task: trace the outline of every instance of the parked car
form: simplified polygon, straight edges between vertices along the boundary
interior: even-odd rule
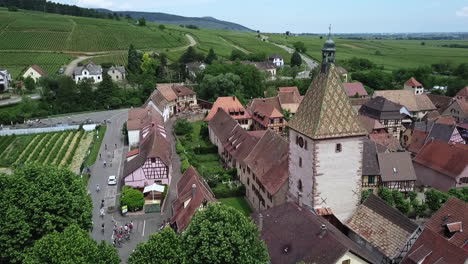
[[[108,185],[116,185],[117,183],[117,181],[116,176],[112,175],[113,176],[109,176],[108,179]]]

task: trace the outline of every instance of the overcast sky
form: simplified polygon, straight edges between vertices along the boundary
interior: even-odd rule
[[[255,30],[260,30],[264,32],[282,32],[286,31],[320,33],[326,32],[329,24],[333,24],[333,31],[339,33],[394,32],[468,32],[468,0],[131,0],[54,0],[54,2],[73,4],[84,7],[93,7],[115,10],[155,12],[161,12],[179,15],[196,17],[209,16],[241,24]]]

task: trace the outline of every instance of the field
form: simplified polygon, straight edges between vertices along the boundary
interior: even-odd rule
[[[463,44],[467,45],[468,41],[449,41],[442,40],[426,41],[424,46],[421,45],[421,41],[413,40],[350,40],[334,38],[337,46],[337,61],[354,57],[363,58],[367,58],[387,70],[392,70],[400,68],[409,68],[424,65],[430,65],[435,63],[450,62],[456,65],[468,61],[468,49],[452,48],[440,47],[445,44]],[[291,47],[294,42],[301,41],[305,43],[307,50],[306,54],[318,61],[321,59],[321,51],[325,38],[321,40],[318,36],[310,37],[300,36],[296,37],[280,35],[269,35],[271,41]]]
[[[243,213],[246,216],[250,216],[251,212],[252,214],[252,209],[244,198],[245,197],[230,197],[232,198],[228,198],[220,199],[221,204],[232,207]]]
[[[91,143],[92,133],[88,133],[81,130],[73,130],[71,131],[49,133],[44,133],[29,135],[18,135],[4,136],[0,137],[0,167],[10,167],[15,165],[19,165],[31,162],[58,166],[63,167],[68,167],[75,171],[79,171],[82,162]]]
[[[128,60],[128,56],[127,53],[121,53],[117,54],[107,55],[95,57],[84,61],[85,62],[81,62],[84,64],[90,61],[91,61],[97,64],[107,63],[111,63],[114,65],[127,65]]]
[[[68,54],[58,53],[51,53],[29,52],[4,52],[0,51],[0,67],[8,69],[13,77],[16,77],[28,67],[33,64],[39,64],[43,70],[50,74],[57,72],[60,67],[65,65],[69,63],[74,57]]]

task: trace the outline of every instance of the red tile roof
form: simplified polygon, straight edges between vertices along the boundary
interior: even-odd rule
[[[48,74],[38,65],[35,64],[30,67],[33,69],[42,76],[46,76]]]
[[[414,129],[413,133],[410,146],[408,147],[408,151],[409,151],[413,153],[418,153],[422,147],[423,147],[425,142],[428,135],[429,134],[423,131],[415,130]]]
[[[278,93],[278,97],[280,104],[299,104],[302,100],[302,98],[297,87],[280,87]]]
[[[126,153],[126,158],[128,158],[139,154],[139,149],[135,149],[133,150],[132,150]]]
[[[150,106],[145,107],[147,108],[140,108],[132,109],[128,110],[128,114],[127,129],[130,130],[140,130],[144,127],[149,125],[153,123],[158,124],[163,124],[163,120],[161,115],[152,107]]]
[[[459,144],[450,144],[438,141],[437,139],[432,141],[428,141],[418,153],[414,159],[415,162],[426,167],[443,174],[455,178],[461,176],[464,172],[468,178],[468,146]]]
[[[218,111],[218,109],[222,108],[223,109],[228,113],[235,119],[247,119],[251,118],[249,113],[246,111],[244,107],[240,102],[235,96],[231,96],[227,97],[218,97],[216,101],[214,103],[212,108],[205,119],[205,121],[210,121],[215,115]],[[236,116],[235,113],[239,113]]]
[[[185,96],[188,95],[192,95],[196,93],[182,84],[174,83],[160,83],[162,84],[157,84],[156,89],[160,91],[163,96],[168,102],[173,101],[174,101],[179,97]]]
[[[177,184],[177,198],[172,202],[173,216],[170,222],[177,225],[177,232],[183,232],[188,226],[192,217],[193,217],[198,209],[208,202],[215,202],[216,200],[209,186],[193,167],[189,167]]]
[[[258,142],[244,161],[250,168],[269,193],[272,195],[276,194],[283,184],[287,183],[289,174],[288,169],[288,160],[289,144],[280,136],[271,130],[267,130],[262,138]]]
[[[424,86],[419,82],[413,77],[411,77],[405,84],[405,85],[410,86]]]
[[[369,134],[369,139],[377,144],[378,144],[387,148],[391,151],[396,151],[402,149],[402,148],[398,139],[387,133],[383,133],[379,134]]]
[[[282,118],[284,117],[281,111],[282,109],[278,99],[278,97],[273,97],[269,98],[257,98],[252,100],[248,107],[248,109],[252,118],[266,127],[269,123],[270,119],[275,118]]]
[[[357,94],[360,96],[368,96],[368,94],[364,87],[362,83],[358,82],[353,82],[355,83],[343,83],[343,86],[346,92],[347,96],[352,97],[356,95]]]
[[[456,94],[456,96],[467,97],[468,97],[468,86],[467,86],[463,88]]]

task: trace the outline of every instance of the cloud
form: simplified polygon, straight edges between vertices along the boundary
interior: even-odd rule
[[[456,15],[460,17],[468,17],[468,6],[466,6],[460,9],[461,10],[456,11]]]
[[[86,7],[101,8],[110,8],[114,6],[114,4],[112,1],[106,0],[77,0],[77,5],[80,6]]]

